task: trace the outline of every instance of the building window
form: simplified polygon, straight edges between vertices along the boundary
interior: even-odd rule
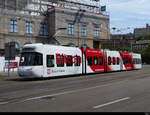
[[[70,23],[68,25],[68,34],[70,35],[74,35],[74,24]]]
[[[26,33],[28,34],[32,34],[32,22],[28,21],[26,21]]]
[[[10,23],[10,32],[16,33],[17,31],[18,33],[18,22],[15,20],[11,20]]]
[[[85,37],[87,34],[87,26],[86,25],[82,25],[82,28],[81,33],[82,37]]]
[[[46,24],[42,23],[40,25],[40,35],[45,36],[47,32],[46,29]]]
[[[99,35],[99,27],[98,26],[94,26],[94,37],[98,37]]]

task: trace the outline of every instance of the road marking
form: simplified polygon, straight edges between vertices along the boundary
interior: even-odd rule
[[[57,96],[66,94],[78,92],[83,91],[94,89],[103,87],[108,86],[114,84],[114,82],[113,82],[106,84],[92,87],[80,89],[78,90],[67,91],[53,94],[41,96],[30,98],[26,99],[20,102],[23,102],[33,100],[40,99],[48,97]],[[122,80],[124,81],[115,82],[116,83],[120,83],[128,81],[129,80]]]
[[[127,79],[122,81],[117,81],[115,82],[113,81],[109,83],[102,85],[100,85],[92,87],[86,88],[75,90],[62,92],[48,95],[41,96],[30,98],[26,98],[28,99],[21,100],[17,102],[14,103],[20,103],[28,101],[40,99],[48,97],[57,96],[66,94],[78,92],[83,91],[94,89],[103,87],[113,85],[111,84],[118,83],[126,82],[129,80]],[[2,105],[10,103],[11,102],[4,102],[0,103],[0,105]]]
[[[8,103],[10,102],[0,102],[0,105],[3,105]]]
[[[103,104],[96,106],[92,107],[95,109],[103,107],[109,105],[120,102],[126,100],[130,99],[130,97],[126,97],[126,98],[119,99],[114,101]]]

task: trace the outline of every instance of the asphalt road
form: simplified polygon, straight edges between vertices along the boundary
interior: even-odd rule
[[[0,78],[0,112],[149,112],[150,110],[150,65],[144,65],[141,70],[128,71],[120,72],[106,73],[90,75],[77,76],[71,77],[52,79],[40,80],[42,79],[24,79],[19,77],[15,75],[14,76],[6,77]]]

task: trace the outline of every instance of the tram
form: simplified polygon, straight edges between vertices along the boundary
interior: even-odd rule
[[[84,74],[94,73],[109,72],[122,71],[129,70],[140,69],[142,68],[141,59],[141,54],[126,52],[116,51],[112,51],[105,49],[93,49],[84,47],[78,48],[80,47],[73,47],[63,46],[53,45],[43,44],[39,43],[41,44],[30,44],[24,45],[22,49],[18,71],[19,76],[32,78],[39,77],[51,77],[60,76]]]

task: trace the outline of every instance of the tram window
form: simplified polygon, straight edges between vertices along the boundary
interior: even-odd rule
[[[35,52],[23,52],[25,53],[21,53],[20,64],[20,66],[36,66],[43,65],[43,55],[39,53]]]
[[[139,60],[139,64],[143,63],[142,62],[140,58]]]
[[[99,58],[99,65],[101,65],[102,67],[103,63],[103,57],[101,55]]]
[[[116,63],[116,60],[114,56],[113,58],[113,65],[117,64]]]
[[[138,64],[138,59],[136,59],[136,64]]]
[[[36,53],[35,56],[34,60],[33,65],[43,65],[43,61],[42,54]]]
[[[109,55],[108,60],[108,65],[111,65],[111,57]]]
[[[118,57],[117,57],[117,64],[118,66],[120,62],[120,58]]]
[[[81,60],[80,56],[75,56],[74,61],[75,61],[74,66],[80,66]]]
[[[126,58],[126,64],[129,64],[128,58]]]
[[[129,57],[129,64],[131,64],[131,59]]]
[[[134,57],[133,62],[133,64],[136,64],[136,59]]]
[[[72,60],[72,56],[71,55],[67,55],[66,58],[66,66],[73,66]]]
[[[137,64],[141,64],[141,59],[137,59]]]
[[[137,59],[135,57],[134,62],[134,64],[137,64]]]
[[[123,58],[123,64],[126,64],[126,58]]]
[[[94,60],[92,61],[94,61],[94,65],[98,65],[98,57],[96,56],[94,56]]]
[[[88,65],[91,66],[92,64],[92,56],[88,56]]]
[[[47,55],[47,67],[54,67],[54,55]]]
[[[137,64],[139,64],[139,60],[137,58],[136,61],[137,59]]]
[[[64,57],[65,56],[61,55],[56,57],[57,61],[57,67],[64,67]]]

